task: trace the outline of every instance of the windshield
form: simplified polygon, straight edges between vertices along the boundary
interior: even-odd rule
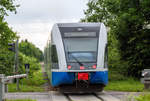
[[[96,62],[97,46],[97,38],[65,38],[64,41],[65,49],[68,63],[69,62],[77,62],[77,60],[80,62]]]

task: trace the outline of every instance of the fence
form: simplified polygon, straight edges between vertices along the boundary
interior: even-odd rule
[[[10,76],[5,76],[4,74],[0,74],[0,101],[4,101],[5,91],[6,87],[5,89],[5,84],[9,82],[7,81],[9,81],[16,78],[22,78],[27,77],[27,74],[23,74]]]
[[[141,81],[144,85],[145,90],[146,89],[150,89],[150,69],[144,69],[142,72],[143,79],[142,77],[141,79]]]

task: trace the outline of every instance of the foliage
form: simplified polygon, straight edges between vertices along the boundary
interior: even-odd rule
[[[0,73],[2,74],[9,75],[13,75],[14,73],[14,53],[12,52],[7,51],[3,50],[4,51],[0,50]],[[25,66],[23,65],[28,64],[30,64],[30,70],[29,75],[32,76],[34,72],[39,70],[40,69],[40,65],[36,59],[32,57],[29,57],[21,53],[19,53],[19,71],[20,75],[22,73],[26,73],[25,70]]]
[[[112,81],[117,81],[126,80],[128,78],[123,75],[124,74],[118,73],[120,72],[116,70],[115,72],[115,69],[110,69],[108,75],[109,75],[109,79],[110,83]]]
[[[13,53],[12,52],[4,51],[6,50],[2,49],[0,51],[0,74],[10,75],[13,74],[13,69],[14,63],[13,58],[14,60]]]
[[[0,0],[0,18],[2,18],[7,15],[8,16],[7,10],[8,11],[17,13],[16,12],[16,7],[20,6],[19,5],[15,5],[14,2],[16,0]]]
[[[13,66],[14,60],[13,62],[14,57],[14,53],[9,51],[8,50],[8,43],[11,43],[15,38],[16,40],[16,33],[12,31],[12,29],[8,27],[8,26],[7,22],[3,22],[5,21],[1,18],[0,19],[0,73],[5,73],[6,75],[11,74],[12,74],[13,70]]]
[[[42,74],[41,70],[39,71],[34,72],[32,78],[31,76],[27,79],[25,78],[20,81],[25,85],[31,85],[29,86],[33,85],[36,86],[40,86],[44,84],[46,82],[43,78],[43,74]]]
[[[43,55],[42,51],[33,44],[32,43],[27,41],[26,39],[25,41],[21,41],[21,43],[19,43],[19,51],[28,56],[33,57],[40,61],[44,60],[43,59]]]
[[[112,75],[108,77],[110,77],[111,80],[112,78],[112,76],[117,76],[118,79],[118,77],[122,78],[123,80],[122,76],[123,78],[123,75],[126,75],[126,70],[127,64],[126,62],[121,60],[121,58],[118,48],[119,43],[115,36],[116,35],[110,34],[113,32],[109,31],[108,34],[108,66],[110,71],[109,75]],[[121,75],[121,76],[118,75],[122,74]]]
[[[7,48],[9,42],[12,42],[16,37],[16,33],[12,31],[12,29],[8,27],[7,21],[6,23],[1,17],[0,19],[0,47],[1,49],[6,47]]]
[[[110,81],[106,87],[103,89],[107,90],[111,91],[109,90],[114,91],[121,91],[136,92],[142,92],[144,88],[144,87],[143,83],[142,85],[140,81],[132,79],[133,78],[127,78],[129,79],[119,80],[121,81],[117,81],[113,80],[115,81]]]
[[[8,23],[4,21],[4,16],[8,15],[7,12],[7,11],[16,12],[16,7],[19,5],[14,5],[13,2],[15,0],[0,0],[0,48],[5,48],[3,47],[7,46],[7,44],[13,40],[14,40],[15,36],[16,38],[16,33],[13,32],[11,28],[8,27]]]
[[[40,70],[41,66],[39,62],[33,57],[30,57],[25,55],[21,53],[19,55],[19,73],[25,73],[25,66],[23,65],[28,64],[30,64],[30,68],[29,75],[30,76],[32,77],[34,73],[35,72],[39,70]]]
[[[13,100],[5,100],[8,101],[35,101],[37,100],[27,99],[17,99]]]
[[[8,16],[7,11],[14,12],[16,12],[16,7],[18,6],[13,4],[14,0],[0,0],[0,73],[5,73],[6,75],[11,74],[12,74],[13,70],[12,72],[13,68],[13,53],[8,51],[8,43],[11,43],[15,38],[16,40],[16,33],[12,31],[12,29],[8,27],[8,24],[5,20],[4,22],[4,18],[7,14]]]
[[[141,70],[145,68],[149,68],[150,66],[149,61],[150,63],[150,47],[150,33],[150,27],[149,29],[150,21],[150,17],[149,19],[150,14],[149,9],[150,11],[150,0],[91,0],[93,1],[89,1],[88,6],[89,8],[85,11],[85,15],[86,15],[85,19],[81,19],[81,21],[86,22],[103,22],[110,28],[109,39],[114,36],[118,41],[116,49],[119,49],[119,53],[120,57],[118,57],[119,62],[124,64],[123,68],[121,64],[120,63],[121,69],[118,67],[121,71],[122,68],[124,73],[128,72],[127,73],[127,75],[132,76],[139,77],[140,75]],[[111,57],[112,60],[109,61],[113,61],[116,59],[112,58]],[[113,49],[113,53],[116,53]]]

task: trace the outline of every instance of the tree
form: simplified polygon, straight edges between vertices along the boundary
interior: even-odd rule
[[[128,64],[126,68],[128,76],[132,76],[139,77],[140,75],[141,70],[145,68],[150,68],[150,63],[149,65],[150,59],[150,32],[150,6],[150,0],[96,0],[88,2],[88,8],[85,12],[86,17],[80,21],[93,22],[104,22],[109,28],[110,26],[110,36],[115,36],[115,37],[118,41],[118,46],[119,52],[121,56],[121,60]]]
[[[12,29],[8,27],[8,26],[7,22],[4,22],[4,20],[0,18],[0,48],[2,49],[3,48],[7,48],[8,44],[9,43],[13,41],[16,37],[16,33],[12,31]]]
[[[13,32],[11,28],[9,28],[7,23],[4,18],[6,16],[8,16],[8,12],[7,14],[8,11],[13,12],[17,13],[16,12],[16,7],[20,6],[19,5],[15,5],[14,2],[14,0],[0,0],[0,47],[2,47],[7,46],[8,42],[12,41],[16,37],[16,33]]]
[[[25,41],[21,41],[21,43],[19,43],[19,51],[26,55],[27,56],[33,57],[40,61],[44,60],[43,59],[43,55],[42,51],[33,44],[32,43],[27,41],[26,39]]]
[[[8,27],[8,23],[5,21],[3,20],[5,20],[4,17],[9,15],[8,14],[7,11],[8,13],[8,11],[17,13],[16,12],[16,7],[18,7],[18,5],[14,5],[14,0],[0,0],[0,48],[2,48],[3,46],[3,48],[7,46],[7,44],[16,38],[16,33],[12,31],[12,29]]]
[[[20,6],[19,5],[15,5],[14,2],[16,0],[0,0],[0,18],[4,18],[4,16],[8,16],[7,10],[8,11],[16,13],[16,7]]]
[[[6,22],[4,18],[6,17],[4,16],[8,16],[8,12],[7,14],[8,11],[13,12],[17,13],[16,12],[16,7],[18,6],[13,4],[14,0],[0,0],[0,74],[3,73],[7,75],[11,74],[13,71],[13,62],[14,64],[13,57],[14,59],[13,54],[13,53],[8,51],[8,43],[12,42],[16,37],[16,33],[12,31],[12,29],[8,27],[8,23]]]

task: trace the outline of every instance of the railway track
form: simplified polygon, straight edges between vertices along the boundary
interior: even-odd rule
[[[57,91],[49,91],[49,96],[50,100],[48,101],[119,101],[121,100],[117,97],[113,97],[115,96],[104,92],[99,93],[85,94],[64,94]],[[44,69],[43,63],[41,63],[42,67],[43,67],[42,70],[45,76],[46,77],[45,73],[46,75],[46,73]],[[124,95],[123,93],[122,95]]]
[[[109,95],[103,92],[104,93],[99,93],[85,94],[64,94],[59,92],[53,91],[52,91],[48,93],[50,93],[50,95],[51,101],[120,101],[120,99],[111,95]]]

